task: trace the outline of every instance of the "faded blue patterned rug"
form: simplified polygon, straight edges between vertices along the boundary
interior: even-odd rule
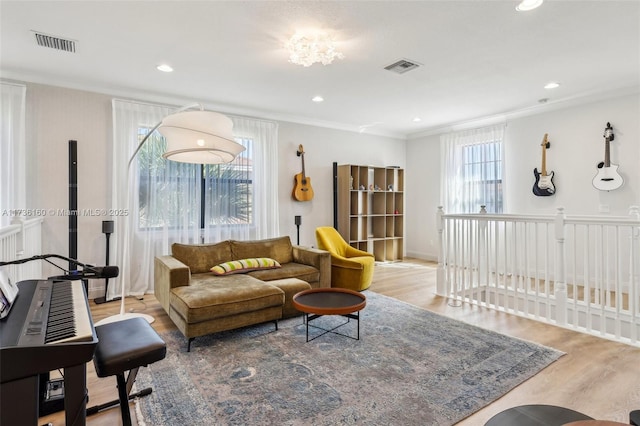
[[[327,334],[307,343],[301,317],[280,321],[278,332],[272,323],[196,338],[190,352],[186,352],[186,339],[177,331],[161,334],[168,346],[167,358],[140,370],[136,384],[138,388],[153,386],[153,394],[140,399],[136,409],[140,425],[154,426],[235,425],[452,425],[497,399],[563,355],[559,351],[483,329],[433,313],[385,296],[367,291],[367,307],[361,312],[360,341],[333,334]],[[344,317],[326,316],[311,323],[328,329],[345,321]],[[356,321],[352,320],[337,331],[352,336],[357,335]],[[320,331],[311,329],[312,336]]]

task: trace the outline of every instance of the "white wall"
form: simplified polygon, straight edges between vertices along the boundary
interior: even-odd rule
[[[637,205],[640,201],[640,97],[637,94],[509,121],[505,134],[506,146],[507,184],[506,195],[508,213],[553,213],[557,207],[564,207],[567,214],[600,214],[601,207],[607,207],[610,215],[626,215],[630,205]],[[611,163],[619,164],[619,172],[626,181],[621,188],[608,192],[596,190],[592,185],[592,180],[597,172],[597,163],[604,161],[605,145],[603,135],[607,121],[611,123],[615,137],[610,144]],[[547,151],[547,172],[554,171],[554,182],[557,188],[557,193],[549,197],[536,197],[531,189],[535,180],[533,173],[534,167],[541,168],[541,143],[544,132],[549,134],[550,147]]]
[[[440,203],[440,146],[439,135],[434,135],[407,142],[407,162],[405,176],[406,195],[405,200],[405,213],[406,256],[424,259],[437,259],[437,234],[435,230],[436,222],[435,216],[437,208]]]
[[[636,93],[615,98],[508,120],[505,135],[505,187],[506,213],[555,214],[557,207],[564,207],[567,214],[602,215],[626,215],[630,206],[640,204],[640,96]],[[436,210],[440,202],[440,190],[439,166],[440,156],[440,135],[434,135],[407,141],[407,171],[412,175],[406,188],[409,195],[407,205],[407,255],[429,259],[436,259],[437,255],[435,218]],[[606,192],[596,190],[591,183],[597,172],[597,164],[604,160],[604,129],[607,122],[612,122],[615,138],[611,143],[611,162],[619,165],[619,171],[625,180],[624,185],[618,190]],[[532,169],[541,167],[541,143],[544,133],[548,133],[551,146],[547,153],[547,172],[554,171],[557,194],[547,197],[537,197],[531,192],[535,180]],[[602,213],[607,208],[610,213]]]

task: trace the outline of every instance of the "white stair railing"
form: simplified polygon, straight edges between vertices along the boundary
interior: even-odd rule
[[[41,218],[26,219],[20,218],[15,218],[10,225],[0,229],[0,261],[9,261],[16,260],[42,254],[41,231],[43,219]],[[8,265],[3,267],[12,281],[16,283],[23,280],[30,279],[42,279],[42,269],[41,262],[29,262],[18,265]]]
[[[479,214],[447,214],[439,207],[437,214],[437,226],[439,238],[437,294],[459,301],[472,303],[638,346],[640,333],[640,209],[633,206],[628,217],[592,216],[567,216],[562,208],[551,216],[488,214],[482,208]]]

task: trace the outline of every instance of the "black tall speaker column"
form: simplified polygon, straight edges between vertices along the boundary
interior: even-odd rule
[[[78,260],[78,197],[77,195],[78,191],[77,179],[78,175],[77,170],[77,141],[73,140],[69,140],[69,199],[69,253],[68,258]],[[77,269],[77,264],[69,261],[69,270],[72,271]],[[82,279],[87,296],[88,294],[88,279]]]
[[[109,243],[110,239],[110,235],[114,232],[114,221],[112,220],[102,221],[102,233],[104,233],[106,238],[106,251],[105,266],[109,266],[109,261],[110,247]],[[105,290],[104,297],[95,298],[94,301],[97,304],[101,304],[106,302],[108,287],[109,278],[105,278]],[[112,300],[119,300],[119,297]]]
[[[73,259],[77,259],[77,235],[78,231],[77,226],[77,163],[77,141],[69,139],[69,214],[68,218],[69,222],[69,258]],[[76,270],[76,265],[71,262],[69,264],[69,270]]]

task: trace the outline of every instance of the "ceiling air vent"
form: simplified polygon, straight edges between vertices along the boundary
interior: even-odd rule
[[[416,62],[410,61],[405,59],[401,59],[385,67],[385,69],[399,74],[402,74],[416,68],[421,65]]]
[[[48,35],[34,31],[37,43],[40,46],[75,53],[76,49],[76,44],[75,40],[65,39],[60,37]]]

